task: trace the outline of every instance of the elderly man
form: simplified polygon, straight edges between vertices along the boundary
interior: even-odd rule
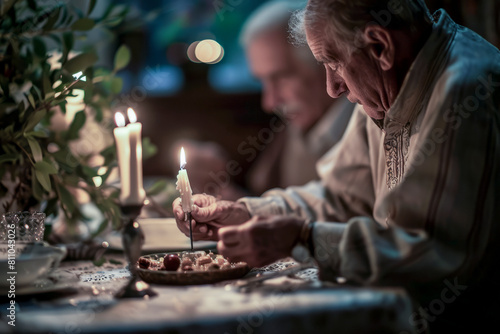
[[[325,73],[306,46],[295,46],[290,43],[288,36],[288,23],[292,13],[301,7],[290,1],[270,1],[257,9],[248,19],[242,29],[240,41],[245,50],[247,59],[252,73],[262,84],[262,107],[266,112],[275,113],[283,117],[288,126],[286,130],[275,133],[275,139],[266,147],[253,164],[248,176],[248,184],[253,193],[259,195],[273,187],[285,187],[293,185],[301,185],[318,178],[315,166],[318,159],[340,140],[346,128],[354,107],[344,96],[334,100],[325,92]],[[241,147],[240,153],[250,148]]]
[[[219,240],[218,249],[224,255],[259,266],[289,255],[305,246],[317,262],[322,280],[333,280],[340,275],[354,283],[370,285],[398,285],[406,287],[420,305],[416,314],[409,319],[420,333],[429,326],[438,333],[482,328],[495,320],[500,309],[498,283],[500,268],[497,262],[500,249],[500,207],[497,203],[500,190],[500,51],[469,29],[456,25],[444,10],[439,10],[431,16],[422,0],[383,1],[379,0],[310,0],[295,25],[305,29],[305,38],[314,55],[326,67],[328,92],[333,97],[343,95],[360,104],[341,142],[319,165],[321,180],[301,187],[269,191],[260,198],[244,198],[236,202],[216,201],[211,197],[197,196],[193,216],[196,221],[194,235],[199,239]],[[188,226],[181,218],[179,202],[175,201],[174,206],[179,228],[186,233]]]
[[[293,12],[299,9],[299,5],[289,1],[270,1],[260,6],[249,16],[240,33],[240,43],[244,48],[251,73],[262,83],[262,110],[278,115],[271,120],[270,129],[273,133],[265,137],[265,142],[259,139],[254,142],[244,141],[238,147],[238,153],[250,163],[250,168],[246,178],[246,193],[227,181],[229,176],[225,170],[227,163],[227,154],[221,153],[221,148],[211,143],[183,142],[190,154],[190,172],[193,187],[202,192],[215,194],[224,199],[237,199],[244,195],[259,195],[272,188],[300,185],[319,178],[315,166],[318,159],[340,140],[352,115],[354,105],[344,97],[333,99],[327,94],[325,87],[325,74],[323,68],[319,65],[306,45],[297,47],[291,44],[288,37],[288,23]]]

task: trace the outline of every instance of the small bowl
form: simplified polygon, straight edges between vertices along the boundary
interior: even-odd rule
[[[46,276],[53,270],[59,266],[60,261],[64,258],[66,251],[60,248],[42,244],[38,244],[33,246],[28,253],[23,253],[12,259],[4,258],[0,260],[0,290],[4,291],[17,287],[28,286],[38,279]]]

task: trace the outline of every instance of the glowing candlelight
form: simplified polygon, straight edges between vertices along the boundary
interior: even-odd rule
[[[125,195],[130,193],[130,185],[129,181],[130,177],[130,153],[129,132],[127,127],[125,127],[125,119],[122,113],[118,112],[115,115],[115,121],[117,126],[114,130],[114,135],[116,147],[121,183],[121,189],[120,200]]]
[[[183,148],[181,148],[180,159],[180,169],[177,178],[176,189],[180,191],[182,207],[184,212],[191,212],[193,204],[192,193],[188,176],[187,172],[185,169],[186,164],[186,160],[185,153]]]
[[[186,164],[186,161],[185,152],[182,146],[180,154],[180,169],[184,169]]]
[[[129,204],[142,204],[145,197],[145,192],[143,188],[142,154],[142,139],[141,141],[142,124],[138,122],[135,112],[132,108],[128,108],[127,113],[130,122],[127,126],[129,131],[130,151],[130,193],[126,202]]]
[[[130,107],[127,112],[131,123],[125,126],[125,118],[121,112],[115,113],[115,121],[118,127],[114,129],[114,134],[117,151],[121,183],[121,188],[120,201],[124,204],[142,204],[145,197],[145,192],[143,188],[142,161],[142,143],[141,138],[142,124],[138,122],[134,111]]]

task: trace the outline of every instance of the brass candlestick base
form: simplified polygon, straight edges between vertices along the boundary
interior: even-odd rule
[[[144,235],[140,226],[136,219],[140,214],[143,204],[138,205],[125,205],[121,206],[123,217],[122,242],[125,254],[132,277],[126,285],[115,294],[115,298],[142,298],[146,296],[152,297],[158,295],[155,291],[151,289],[147,283],[141,280],[137,274],[137,262],[141,254],[142,246],[144,242]]]

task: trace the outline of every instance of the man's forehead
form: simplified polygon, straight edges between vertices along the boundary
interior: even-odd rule
[[[286,68],[290,66],[291,59],[290,58],[291,51],[285,41],[276,40],[275,43],[269,43],[264,39],[254,40],[247,48],[246,52],[250,67],[254,75],[258,77],[266,77],[276,72],[282,71]]]
[[[307,42],[310,49],[317,61],[321,63],[326,63],[328,60],[325,53],[325,38],[321,36],[322,35],[316,32],[310,32],[306,34],[307,38]]]
[[[339,61],[341,58],[342,50],[339,50],[337,44],[331,38],[327,38],[324,32],[320,32],[316,30],[306,30],[307,42],[314,56],[319,63],[326,63]]]

